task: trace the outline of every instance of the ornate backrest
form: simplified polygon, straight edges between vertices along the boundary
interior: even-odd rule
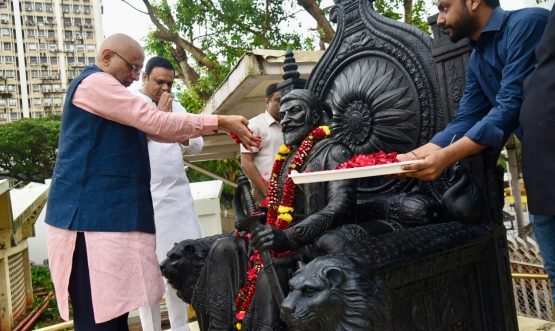
[[[424,32],[414,27],[383,17],[374,10],[372,0],[336,0],[330,14],[331,19],[337,23],[336,36],[308,79],[306,88],[316,93],[322,100],[325,108],[333,114],[331,126],[335,138],[345,143],[356,153],[372,153],[382,150],[386,152],[406,152],[428,142],[436,131],[445,125],[443,109],[438,91],[437,76],[432,60],[432,38]],[[398,181],[381,177],[363,180],[358,189],[363,192],[407,191],[414,181]]]

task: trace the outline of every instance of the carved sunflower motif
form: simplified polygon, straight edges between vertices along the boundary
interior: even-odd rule
[[[382,150],[403,152],[409,149],[418,139],[419,118],[415,115],[415,109],[408,109],[412,102],[408,87],[403,85],[403,76],[397,73],[395,67],[386,61],[377,61],[375,57],[371,59],[361,59],[350,64],[337,76],[328,94],[327,103],[333,112],[332,131],[336,138],[350,146],[354,153],[371,153]]]

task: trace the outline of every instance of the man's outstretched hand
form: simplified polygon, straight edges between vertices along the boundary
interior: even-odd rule
[[[224,131],[229,133],[233,133],[240,139],[242,144],[251,152],[253,147],[259,148],[260,144],[261,138],[254,135],[247,127],[248,121],[245,117],[236,115],[218,115],[218,128]]]

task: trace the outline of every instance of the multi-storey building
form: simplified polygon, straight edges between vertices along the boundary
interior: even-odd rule
[[[67,86],[72,79],[76,77],[85,66],[95,62],[96,49],[102,39],[101,22],[101,0],[38,0],[34,1],[0,0],[0,124],[17,120],[24,117],[36,118],[54,114],[61,114]]]

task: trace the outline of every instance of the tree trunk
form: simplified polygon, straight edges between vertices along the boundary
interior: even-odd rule
[[[317,22],[318,28],[321,32],[321,40],[327,43],[330,43],[334,36],[335,32],[329,21],[326,17],[324,13],[317,3],[313,0],[298,0],[297,3],[303,7]]]
[[[411,0],[404,0],[403,3],[405,17],[404,18],[405,23],[411,24],[413,17],[413,1]]]

